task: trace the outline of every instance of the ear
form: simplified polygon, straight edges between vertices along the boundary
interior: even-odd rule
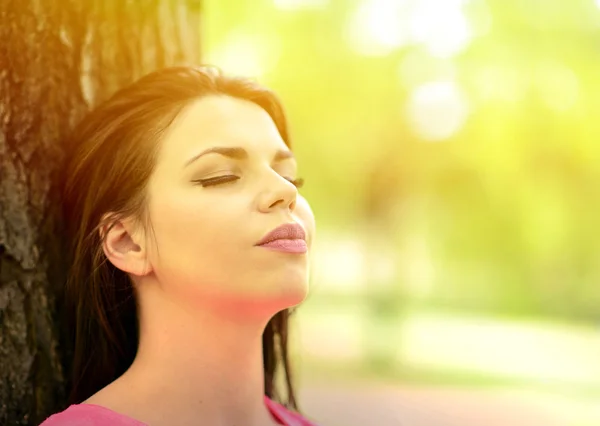
[[[152,267],[149,262],[144,233],[136,223],[132,220],[123,219],[123,220],[111,218],[111,215],[104,215],[102,223],[99,231],[102,241],[102,248],[108,260],[117,268],[127,273],[139,276],[145,276],[152,272]]]

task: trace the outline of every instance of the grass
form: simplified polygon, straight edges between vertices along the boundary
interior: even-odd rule
[[[481,388],[518,388],[573,395],[583,399],[600,398],[600,333],[592,325],[553,321],[537,318],[515,318],[469,315],[454,312],[416,310],[394,318],[370,318],[358,300],[355,304],[329,305],[326,310],[320,302],[310,304],[299,312],[300,334],[304,337],[295,345],[305,345],[295,351],[301,353],[302,376],[311,381],[319,381],[376,382],[392,384],[450,386]],[[337,350],[330,353],[317,350],[324,345],[330,345]]]

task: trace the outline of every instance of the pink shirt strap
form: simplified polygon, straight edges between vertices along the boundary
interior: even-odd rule
[[[272,400],[265,396],[265,403],[268,408],[275,419],[281,424],[285,426],[317,426],[316,424],[311,422],[299,414],[292,411],[288,409],[282,405]]]
[[[65,410],[59,413],[53,415],[46,419],[40,426],[149,426],[144,423],[101,406],[92,404],[75,404],[70,406]],[[288,426],[317,426],[316,424],[309,421],[299,414],[292,411],[265,396],[264,400],[267,407],[273,416],[281,425]]]

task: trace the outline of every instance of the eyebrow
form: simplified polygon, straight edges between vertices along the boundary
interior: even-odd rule
[[[189,159],[185,164],[184,167],[186,167],[201,157],[210,154],[219,154],[231,158],[241,160],[248,158],[248,152],[244,148],[238,147],[212,147],[203,151]],[[278,150],[275,155],[273,161],[276,162],[291,158],[291,159],[295,158],[291,150]]]

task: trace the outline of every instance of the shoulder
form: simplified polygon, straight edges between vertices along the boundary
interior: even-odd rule
[[[309,420],[301,415],[270,399],[265,396],[265,402],[272,414],[282,425],[287,426],[318,426],[317,424]]]
[[[147,426],[140,422],[100,406],[89,404],[76,404],[70,406],[65,410],[47,418],[40,426]]]

